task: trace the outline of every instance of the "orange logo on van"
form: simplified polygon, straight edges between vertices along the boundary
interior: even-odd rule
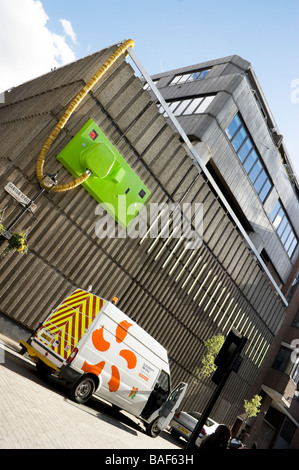
[[[110,343],[104,339],[104,325],[102,327],[94,331],[92,335],[92,342],[95,349],[101,352],[108,351],[110,347]],[[122,321],[117,325],[116,330],[115,338],[117,343],[122,343],[126,337],[129,329],[133,325],[126,321]],[[117,366],[113,365],[111,367],[111,378],[108,383],[109,391],[112,392],[116,392],[118,390],[120,383],[120,374]],[[136,355],[131,351],[127,349],[123,349],[119,352],[119,356],[123,358],[126,361],[128,369],[133,369],[136,367],[137,361]],[[82,370],[87,373],[93,373],[98,376],[100,375],[105,365],[105,361],[101,361],[100,363],[96,364],[90,364],[85,361],[83,365]]]
[[[138,387],[134,387],[134,385],[128,397],[134,399],[138,391]]]

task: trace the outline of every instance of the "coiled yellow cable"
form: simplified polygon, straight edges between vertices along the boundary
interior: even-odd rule
[[[134,41],[130,39],[124,42],[107,60],[81,90],[70,104],[45,142],[37,159],[36,168],[36,175],[38,180],[42,186],[53,191],[58,192],[68,191],[80,185],[89,177],[91,173],[88,170],[79,177],[68,183],[54,186],[49,186],[44,182],[42,181],[44,177],[44,165],[46,157],[52,145],[60,132],[68,121],[72,114],[82,101],[87,94],[96,84],[99,80],[123,53],[130,47],[134,48]]]

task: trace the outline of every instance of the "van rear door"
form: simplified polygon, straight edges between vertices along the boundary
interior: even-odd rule
[[[43,323],[32,338],[31,345],[44,355],[46,352],[45,347],[48,348],[47,355],[56,366],[60,367],[63,361],[67,360],[73,350],[102,308],[105,303],[105,300],[81,289],[78,289],[67,297],[50,315]],[[49,353],[53,351],[53,356]]]

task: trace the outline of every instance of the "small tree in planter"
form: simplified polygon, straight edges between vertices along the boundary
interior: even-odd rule
[[[7,232],[11,235],[7,240],[8,245],[7,246],[2,253],[1,256],[5,256],[9,253],[17,251],[22,254],[27,254],[28,250],[27,235],[27,231],[13,232]],[[5,210],[0,208],[0,236],[3,236],[7,231],[4,225],[4,214]]]
[[[206,353],[202,359],[202,364],[201,368],[197,368],[195,373],[199,379],[205,379],[210,377],[214,373],[217,368],[214,362],[216,357],[220,350],[223,345],[225,339],[223,335],[216,335],[204,342],[204,344],[207,349]]]
[[[257,416],[260,411],[262,397],[259,395],[255,395],[250,401],[246,400],[244,400],[244,408],[246,415],[246,416],[245,420],[244,420],[239,433],[239,437],[243,443],[245,437],[250,433],[246,431],[250,430],[249,429],[248,424],[249,419]]]
[[[262,397],[258,395],[255,395],[252,399],[251,401],[244,400],[244,406],[245,412],[247,416],[245,423],[246,423],[249,418],[257,416],[257,415],[260,411]]]

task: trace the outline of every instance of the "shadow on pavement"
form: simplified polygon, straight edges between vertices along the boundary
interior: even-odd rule
[[[110,404],[97,397],[92,397],[87,404],[78,404],[68,398],[68,393],[66,388],[59,380],[52,377],[41,377],[37,371],[34,363],[25,356],[20,355],[18,351],[6,345],[4,356],[4,362],[0,365],[7,368],[13,372],[37,384],[62,396],[67,403],[80,409],[84,412],[92,415],[96,418],[102,420],[131,434],[135,435],[139,432],[144,434],[145,431],[141,421],[137,418],[132,416],[132,419],[124,412],[118,410]],[[186,443],[174,439],[169,432],[163,431],[159,437],[183,449]]]

